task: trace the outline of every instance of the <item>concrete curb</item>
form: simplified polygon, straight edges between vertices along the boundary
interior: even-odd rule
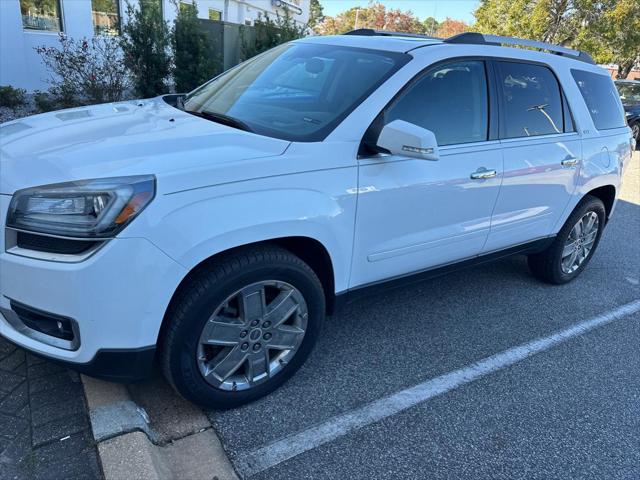
[[[202,479],[235,480],[239,479],[220,442],[203,412],[176,394],[159,378],[129,387],[82,376],[93,434],[96,442],[105,480],[139,479],[144,480]]]

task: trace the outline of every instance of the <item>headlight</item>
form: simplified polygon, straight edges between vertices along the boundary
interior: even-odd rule
[[[136,176],[79,181],[24,189],[15,193],[9,207],[7,226],[11,228],[61,236],[91,238],[103,238],[113,236],[121,230],[147,206],[155,195],[155,176]]]

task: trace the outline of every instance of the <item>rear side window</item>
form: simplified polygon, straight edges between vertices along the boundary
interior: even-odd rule
[[[603,130],[624,127],[626,124],[624,110],[620,100],[619,95],[611,78],[607,75],[602,75],[579,70],[572,70],[571,73],[578,86],[595,126],[599,130]]]
[[[538,65],[502,61],[497,63],[498,87],[501,92],[502,100],[502,120],[501,124],[502,138],[512,138],[544,135],[561,133],[565,132],[561,89],[555,76],[549,68]]]
[[[442,65],[429,70],[403,92],[384,114],[384,125],[398,119],[406,121],[430,130],[434,133],[439,146],[485,141],[488,135],[488,98],[485,65],[483,61],[465,61]]]

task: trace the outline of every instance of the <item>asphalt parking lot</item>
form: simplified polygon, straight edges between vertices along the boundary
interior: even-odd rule
[[[207,413],[241,477],[272,479],[473,478],[551,478],[640,479],[640,201],[640,156],[637,151],[625,174],[625,184],[617,210],[588,269],[573,283],[563,286],[544,285],[530,276],[524,258],[518,257],[457,273],[356,302],[326,321],[323,336],[311,358],[294,378],[269,397],[233,411]],[[590,326],[539,350],[516,349],[520,361],[495,365],[488,374],[471,378],[468,370],[478,361],[538,339],[544,339],[591,320]],[[430,384],[438,377],[459,379],[442,392],[408,403],[412,406],[395,411],[394,406],[412,386]],[[620,307],[632,307],[622,315]]]

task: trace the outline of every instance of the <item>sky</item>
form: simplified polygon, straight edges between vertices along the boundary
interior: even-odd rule
[[[389,9],[411,10],[421,21],[430,15],[440,21],[448,17],[470,23],[474,22],[473,12],[479,4],[479,0],[379,0]],[[359,6],[366,7],[370,0],[320,0],[324,10],[324,15],[334,16],[353,7]]]

